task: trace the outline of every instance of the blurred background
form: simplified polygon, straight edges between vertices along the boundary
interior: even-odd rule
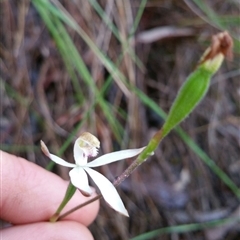
[[[190,73],[194,70],[201,55],[210,43],[212,34],[227,30],[234,39],[234,59],[226,60],[211,82],[211,87],[206,96],[190,116],[165,138],[152,157],[142,165],[125,181],[117,189],[131,217],[127,218],[115,212],[103,200],[97,220],[89,227],[96,239],[113,240],[124,239],[201,240],[235,240],[240,239],[240,211],[239,198],[240,174],[240,120],[239,115],[240,81],[240,3],[236,0],[187,0],[183,1],[171,0],[83,0],[60,1],[22,0],[1,0],[1,6],[0,85],[1,107],[0,131],[1,149],[16,155],[21,156],[55,173],[68,181],[68,169],[53,165],[41,152],[39,142],[42,138],[52,152],[71,162],[73,161],[73,143],[80,133],[87,131],[97,136],[101,143],[100,154],[123,149],[141,147],[147,144],[151,137],[163,124],[165,115],[169,110],[180,87]],[[112,181],[123,172],[133,160],[126,160],[96,169]],[[226,183],[226,174],[229,178],[231,188]]]

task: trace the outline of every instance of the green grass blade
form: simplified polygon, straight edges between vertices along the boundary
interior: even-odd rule
[[[106,104],[105,100],[100,97],[98,98],[99,92],[86,66],[73,43],[67,32],[65,28],[61,23],[62,19],[65,19],[62,14],[65,14],[61,11],[58,11],[53,5],[46,1],[42,2],[35,0],[33,2],[36,8],[39,12],[46,24],[49,30],[57,44],[58,47],[62,55],[68,70],[71,73],[73,73],[72,67],[74,66],[79,74],[92,91],[95,96],[99,99],[98,103],[101,107],[108,121],[111,128],[112,128],[116,138],[119,142],[121,138],[121,133],[123,130],[121,125],[116,119],[111,112],[111,110],[107,104]],[[81,97],[81,87],[75,76],[75,81],[73,83],[76,90],[79,99],[79,103],[83,101]],[[95,104],[94,102],[91,104]]]
[[[240,224],[240,219],[239,217],[237,218],[229,218],[218,220],[211,221],[203,223],[197,223],[187,224],[162,228],[145,233],[133,238],[130,239],[133,240],[149,240],[160,236],[164,234],[179,233],[186,233],[190,232],[195,231],[206,229],[208,228],[219,227],[223,225],[235,223],[239,222]]]

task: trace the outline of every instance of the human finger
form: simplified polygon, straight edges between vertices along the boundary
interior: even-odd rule
[[[58,176],[40,167],[33,163],[29,162],[22,158],[0,151],[1,171],[2,189],[1,191],[2,195],[2,199],[0,203],[1,218],[14,224],[24,224],[42,221],[46,221],[53,215],[60,204],[65,194],[68,184],[67,182],[63,180]],[[66,217],[66,219],[77,221],[85,225],[89,225],[93,221],[97,214],[99,207],[99,202],[96,201],[74,212]],[[85,197],[77,190],[73,197],[63,210],[66,211],[90,199],[89,197]]]
[[[16,239],[33,240],[31,239],[38,240],[54,240],[52,239],[65,240],[92,240],[93,238],[89,230],[83,225],[79,223],[72,221],[60,221],[55,223],[47,222],[43,222],[35,223],[24,225],[20,225],[6,228],[1,231],[1,239],[16,240]]]

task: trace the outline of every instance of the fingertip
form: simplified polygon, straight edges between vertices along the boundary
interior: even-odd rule
[[[30,240],[34,239],[35,240],[50,240],[54,239],[63,240],[70,240],[68,239],[77,240],[81,239],[84,240],[93,240],[93,237],[89,230],[83,225],[79,223],[71,221],[60,221],[55,223],[45,222],[35,223],[24,225],[15,226],[4,229],[1,231],[1,235],[2,239],[15,240],[17,235],[18,239]]]

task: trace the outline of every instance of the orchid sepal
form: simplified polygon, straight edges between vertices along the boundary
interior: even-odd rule
[[[88,167],[85,167],[84,169],[90,176],[98,187],[104,199],[110,206],[112,208],[116,211],[124,215],[125,216],[129,217],[128,211],[126,209],[116,189],[112,183],[105,177],[101,174],[94,170]]]
[[[142,152],[145,148],[144,146],[143,148],[133,149],[123,150],[110,153],[103,155],[92,161],[87,163],[87,166],[90,167],[96,167],[104,165],[115,162],[121,160],[134,157],[135,156]]]

